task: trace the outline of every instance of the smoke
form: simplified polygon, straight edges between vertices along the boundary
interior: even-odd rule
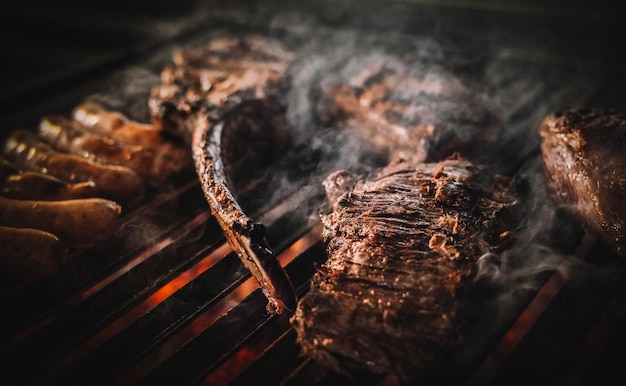
[[[445,25],[428,26],[416,34],[408,35],[395,31],[368,33],[361,29],[339,27],[345,17],[344,9],[340,7],[322,17],[335,22],[331,25],[321,22],[319,16],[300,13],[277,14],[269,23],[270,29],[284,31],[281,38],[298,59],[289,70],[290,86],[287,96],[288,106],[286,119],[294,142],[278,167],[273,167],[265,176],[271,181],[252,200],[277,203],[294,192],[302,192],[297,200],[285,203],[284,211],[298,218],[314,218],[323,204],[321,193],[323,179],[338,169],[351,169],[366,178],[389,161],[389,155],[376,149],[356,127],[346,127],[345,122],[328,125],[320,117],[320,100],[323,88],[335,84],[346,84],[358,89],[365,81],[368,69],[386,67],[392,71],[420,81],[413,85],[399,83],[388,99],[409,102],[400,122],[413,124],[431,108],[442,114],[435,119],[449,119],[460,138],[472,127],[486,123],[470,114],[465,115],[457,107],[472,99],[498,117],[502,128],[495,148],[486,149],[480,159],[502,173],[512,176],[523,196],[525,220],[517,233],[517,242],[512,249],[500,255],[489,254],[479,258],[477,280],[497,288],[498,292],[490,306],[490,323],[509,316],[519,302],[542,285],[546,275],[555,272],[574,281],[586,275],[604,274],[572,255],[582,234],[581,226],[551,199],[542,167],[538,131],[540,122],[548,113],[583,103],[591,97],[597,80],[596,74],[583,71],[584,63],[573,62],[561,63],[550,59],[560,56],[555,43],[548,40],[542,53],[517,43],[525,41],[522,30],[519,36],[500,36],[485,30],[471,38]],[[158,73],[142,68],[133,68],[122,73],[110,83],[110,89],[93,97],[137,120],[147,121],[149,117],[146,102],[150,88],[158,82]],[[457,99],[443,100],[434,97],[443,92],[460,95]],[[393,21],[401,27],[410,20],[398,19]],[[136,233],[135,237],[149,239],[149,234]],[[268,214],[263,221],[275,218]]]
[[[495,115],[499,114],[497,103],[491,100],[483,80],[480,58],[467,58],[464,51],[459,51],[456,47],[459,43],[449,36],[435,36],[428,34],[409,36],[396,32],[369,34],[357,29],[324,26],[314,15],[292,14],[278,14],[270,23],[270,27],[288,32],[280,38],[294,53],[296,60],[289,69],[289,88],[287,96],[287,120],[293,144],[282,165],[272,165],[269,175],[271,189],[258,194],[253,200],[279,202],[295,190],[308,190],[312,196],[289,209],[293,216],[301,218],[315,218],[323,203],[322,181],[335,170],[346,169],[367,178],[389,162],[390,156],[385,149],[379,148],[358,125],[348,125],[344,122],[324,121],[324,116],[328,111],[328,103],[324,101],[324,88],[345,83],[357,90],[364,85],[368,76],[375,76],[375,69],[385,68],[398,74],[398,80],[403,76],[416,79],[415,85],[399,83],[395,89],[390,89],[389,100],[400,101],[407,106],[400,118],[401,123],[414,124],[422,118],[445,121],[429,111],[429,107],[448,115],[456,124],[450,126],[459,138],[467,137],[466,126],[476,127],[475,118],[453,109],[467,100],[476,101]],[[440,94],[448,95],[457,94],[456,100],[437,99]],[[325,16],[342,18],[341,11],[336,15]],[[256,206],[243,202],[244,208]],[[448,107],[439,108],[447,102]]]
[[[149,98],[152,87],[156,85],[160,81],[159,74],[152,71],[145,67],[133,66],[121,70],[112,75],[101,90],[97,93],[91,95],[88,99],[93,100],[112,110],[121,112],[133,120],[146,123],[150,122],[150,115],[147,102]]]
[[[585,103],[591,99],[599,81],[598,73],[585,71],[586,64],[576,61],[561,62],[554,60],[561,54],[556,43],[547,38],[543,52],[517,44],[519,51],[506,49],[524,40],[524,36],[498,36],[487,31],[471,43],[443,30],[408,36],[395,32],[371,34],[346,28],[320,26],[312,16],[275,17],[271,26],[288,30],[288,41],[298,41],[296,58],[301,58],[291,69],[292,85],[288,97],[288,118],[300,156],[315,154],[310,165],[297,177],[281,175],[276,182],[286,184],[303,183],[318,187],[326,176],[339,169],[357,170],[365,179],[388,161],[387,155],[374,152],[357,127],[347,128],[345,122],[325,128],[320,119],[320,89],[333,84],[347,84],[358,89],[364,82],[358,75],[369,69],[387,66],[398,73],[422,80],[418,85],[399,84],[388,99],[408,101],[403,123],[414,121],[416,115],[424,116],[425,106],[436,110],[458,127],[460,137],[470,127],[485,123],[459,114],[454,107],[473,99],[499,118],[501,129],[496,146],[485,150],[480,159],[494,171],[511,176],[519,193],[524,219],[516,233],[516,244],[501,255],[487,254],[478,260],[476,281],[495,290],[486,303],[484,313],[475,327],[474,348],[458,354],[471,356],[490,339],[498,338],[502,327],[510,324],[551,275],[557,275],[573,287],[592,278],[606,277],[609,272],[584,261],[589,242],[580,223],[555,202],[548,188],[542,161],[538,131],[541,121],[549,113]],[[293,210],[303,216],[315,216],[323,203],[319,200],[303,201]],[[444,91],[461,96],[449,102],[430,97]]]

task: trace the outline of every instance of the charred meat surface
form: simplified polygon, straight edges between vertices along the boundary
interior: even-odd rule
[[[356,136],[364,137],[373,144],[389,153],[391,159],[413,159],[417,161],[436,162],[444,159],[459,150],[467,157],[477,158],[498,138],[502,123],[501,112],[479,80],[457,74],[440,66],[414,63],[391,57],[366,57],[355,63],[348,63],[343,71],[346,79],[334,80],[330,77],[321,87],[321,97],[318,103],[319,117],[324,125],[334,125],[338,122],[346,122],[354,131]]]
[[[203,46],[174,52],[171,65],[163,70],[160,84],[153,89],[149,104],[155,126],[190,144],[195,167],[207,202],[234,250],[259,284],[269,301],[267,309],[271,314],[295,309],[296,297],[293,286],[265,238],[264,226],[246,215],[239,203],[234,188],[237,181],[247,181],[260,166],[267,165],[273,157],[279,156],[289,138],[286,126],[284,95],[280,92],[286,84],[286,72],[290,56],[278,42],[256,36],[216,39]]]
[[[99,191],[92,182],[83,182],[69,183],[47,174],[34,171],[21,171],[0,180],[0,195],[10,198],[30,200],[44,200],[48,201],[61,200],[65,200],[81,198],[93,198],[98,197]]]
[[[559,201],[580,218],[589,231],[609,244],[622,256],[626,255],[626,157],[624,151],[626,144],[626,113],[615,109],[578,107],[566,111],[556,112],[545,117],[540,127],[541,143],[544,164],[550,187]]]
[[[148,103],[154,125],[190,142],[194,128],[193,115],[197,113],[207,114],[214,120],[219,119],[223,113],[244,100],[272,100],[271,105],[284,106],[284,95],[285,73],[292,59],[292,54],[276,41],[259,36],[249,36],[216,38],[201,46],[178,50],[173,53],[171,65],[165,67],[161,74],[161,83],[153,89]]]
[[[480,294],[473,282],[477,271],[477,261],[481,256],[510,248],[517,219],[517,201],[511,189],[510,179],[490,174],[487,169],[457,157],[437,163],[397,163],[384,168],[374,179],[365,181],[344,170],[333,173],[324,182],[331,210],[322,216],[328,259],[313,276],[309,292],[302,297],[291,320],[304,354],[339,372],[350,374],[355,371],[394,375],[403,382],[409,382],[450,365],[450,356],[464,339],[464,328],[470,323],[475,312],[479,312],[479,302],[471,303]]]

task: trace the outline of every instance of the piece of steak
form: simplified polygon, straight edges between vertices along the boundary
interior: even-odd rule
[[[219,120],[224,113],[245,100],[265,100],[277,109],[285,107],[286,70],[293,59],[292,54],[283,47],[278,41],[258,35],[248,35],[239,37],[226,37],[212,39],[199,45],[178,49],[172,54],[172,62],[161,71],[161,83],[153,88],[149,100],[149,108],[152,121],[156,126],[190,143],[195,124],[194,117],[197,113],[206,114],[214,121]]]
[[[300,300],[291,321],[303,353],[336,371],[348,374],[362,371],[378,374],[393,374],[403,382],[409,382],[428,373],[435,373],[449,365],[451,355],[464,339],[463,332],[480,308],[480,302],[472,303],[480,292],[474,284],[477,270],[477,261],[481,256],[507,249],[513,242],[517,213],[517,201],[512,191],[510,179],[490,174],[487,169],[457,157],[437,163],[400,163],[387,166],[372,180],[364,181],[345,170],[334,172],[324,183],[332,210],[322,215],[324,240],[327,246],[328,259],[313,276],[310,289]]]
[[[623,257],[626,253],[626,113],[612,108],[597,108],[578,107],[546,116],[540,126],[541,146],[544,164],[550,187],[559,202],[577,216],[591,233],[608,243]]]
[[[195,167],[204,195],[213,215],[221,226],[228,241],[244,265],[258,282],[268,300],[268,313],[279,313],[296,308],[296,294],[292,284],[265,238],[265,227],[248,216],[238,200],[238,185],[248,183],[262,169],[280,157],[289,140],[289,131],[286,124],[284,93],[282,89],[288,84],[286,72],[291,55],[277,41],[259,36],[247,36],[215,39],[198,46],[179,50],[174,53],[171,66],[166,67],[161,74],[161,84],[153,88],[149,103],[153,124],[190,145]]]
[[[457,151],[472,159],[480,158],[498,138],[502,124],[501,111],[488,91],[488,87],[474,76],[466,76],[440,66],[424,63],[412,62],[389,56],[383,58],[364,58],[356,63],[348,63],[340,76],[326,80],[321,87],[321,95],[317,107],[319,118],[324,125],[335,125],[339,122],[345,122],[355,132],[355,136],[366,138],[369,142],[389,153],[391,159],[412,159],[416,161],[434,162],[442,160]]]

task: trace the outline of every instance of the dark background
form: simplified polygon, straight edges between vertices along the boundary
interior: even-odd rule
[[[591,56],[603,63],[613,63],[612,68],[619,68],[623,63],[623,18],[617,1],[604,0],[592,1],[487,0],[471,1],[441,1],[423,0],[401,1],[226,1],[196,0],[183,2],[158,0],[110,1],[43,1],[23,0],[2,9],[6,19],[2,25],[4,69],[0,74],[0,129],[5,132],[14,126],[27,124],[38,115],[56,110],[101,87],[106,74],[169,43],[176,38],[199,29],[210,27],[213,16],[223,17],[230,12],[242,12],[248,15],[250,23],[268,23],[274,13],[296,11],[307,15],[315,14],[326,23],[340,25],[352,23],[365,28],[398,29],[430,28],[422,24],[434,23],[439,14],[453,15],[462,22],[490,24],[494,21],[505,24],[510,20],[526,26],[531,34],[538,26],[549,34],[551,28],[557,33],[569,34],[566,50],[579,50],[579,56]],[[615,77],[624,77],[620,67]]]

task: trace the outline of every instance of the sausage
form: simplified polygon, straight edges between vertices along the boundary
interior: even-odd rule
[[[80,123],[85,127],[96,132],[107,133],[114,131],[123,126],[128,124],[130,121],[125,115],[119,112],[106,109],[97,102],[86,100],[75,107],[72,112],[72,119]],[[146,124],[140,124],[138,123],[134,126],[141,130],[154,131],[153,126]]]
[[[0,158],[0,195],[11,198],[33,200],[61,200],[81,198],[97,197],[98,193],[93,182],[88,182],[68,183],[53,176],[35,171],[23,171],[13,164],[4,158]]]
[[[16,174],[10,175],[0,182],[0,195],[10,198],[32,200],[47,200],[52,201],[82,198],[98,197],[98,190],[93,182],[84,182],[68,183],[53,176],[38,172],[32,171],[21,171]]]
[[[130,168],[122,166],[102,164],[78,155],[65,153],[56,150],[50,145],[38,139],[35,133],[23,129],[13,130],[6,140],[2,149],[4,156],[18,167],[27,170],[32,170],[46,173],[67,182],[92,182],[97,190],[100,197],[111,199],[119,202],[126,203],[134,202],[145,195],[145,184],[141,176]]]
[[[94,246],[113,236],[118,227],[119,219],[121,212],[121,206],[113,201],[101,198],[92,198],[52,201],[20,200],[0,197],[0,225],[18,228],[33,228],[49,232],[57,236],[67,248],[85,248]]]
[[[173,174],[181,171],[184,166],[182,161],[173,157],[168,153],[164,153],[160,147],[154,148],[142,145],[125,145],[104,134],[82,130],[69,119],[61,115],[47,115],[40,119],[37,134],[40,139],[52,145],[55,149],[66,152],[81,155],[102,163],[129,167],[136,171],[145,178],[147,182],[154,186],[158,186]]]
[[[100,157],[113,159],[118,158],[127,158],[134,149],[122,147],[119,143],[109,137],[98,134],[80,130],[67,118],[61,115],[53,114],[43,116],[39,122],[37,134],[40,139],[50,144],[56,149],[62,151],[81,155],[88,158],[96,158]]]
[[[85,128],[98,133],[104,134],[118,141],[128,145],[157,146],[161,146],[174,143],[167,140],[163,137],[163,131],[157,129],[152,124],[136,122],[129,119],[120,113],[106,109],[98,103],[91,101],[85,101],[75,106],[71,113],[71,119]]]
[[[51,233],[37,229],[0,226],[0,271],[10,275],[28,279],[52,276],[57,273],[59,269],[67,260],[67,251],[65,247],[58,237]]]
[[[120,113],[106,109],[98,103],[91,101],[85,101],[75,106],[71,114],[72,121],[91,131],[103,134],[121,143],[131,146],[141,146],[154,149],[161,158],[175,166],[175,170],[182,170],[186,168],[191,168],[193,164],[190,150],[186,145],[166,138],[162,130],[156,129],[154,125],[132,121]]]

